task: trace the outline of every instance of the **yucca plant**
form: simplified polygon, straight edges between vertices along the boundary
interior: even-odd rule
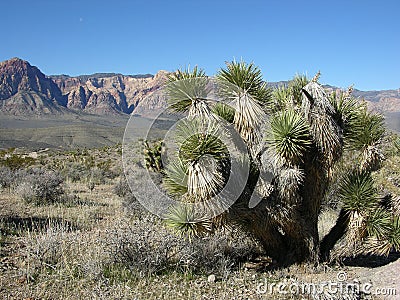
[[[383,157],[380,144],[385,132],[381,116],[368,111],[365,105],[351,95],[351,88],[344,92],[328,92],[318,82],[320,73],[310,80],[304,76],[297,76],[287,84],[272,91],[267,87],[260,69],[252,63],[231,61],[216,75],[218,102],[214,103],[210,96],[212,83],[202,70],[197,68],[178,71],[171,75],[166,89],[171,109],[188,114],[188,120],[178,125],[175,139],[178,146],[175,156],[164,169],[164,186],[170,195],[181,200],[181,204],[173,207],[165,217],[169,226],[192,238],[196,235],[211,233],[216,226],[236,226],[255,238],[269,255],[281,264],[327,259],[331,250],[340,239],[353,234],[358,246],[385,240],[385,248],[371,247],[373,252],[386,254],[394,249],[399,250],[400,238],[398,220],[383,208],[371,174],[378,168]],[[323,200],[329,193],[335,195],[342,208],[336,224],[328,235],[320,241],[317,224]],[[224,213],[210,217],[206,210],[219,205],[222,198],[216,197],[233,177],[236,185],[243,184],[244,188]],[[244,159],[236,165],[250,165],[247,177],[232,167],[232,151],[224,144],[230,123],[246,147],[236,147],[234,152],[240,152]],[[338,168],[344,160],[347,168]]]

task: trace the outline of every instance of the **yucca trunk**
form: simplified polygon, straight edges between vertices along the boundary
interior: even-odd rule
[[[300,247],[302,253],[298,256],[304,255],[303,260],[313,261],[316,262],[319,257],[319,249],[318,218],[320,212],[322,199],[327,189],[329,180],[328,180],[326,170],[321,158],[316,155],[317,151],[310,151],[307,158],[305,159],[304,170],[305,175],[303,184],[300,190],[300,193],[302,201],[299,205],[298,216],[301,221],[296,223],[300,226],[294,230],[302,235],[296,242],[297,246]]]
[[[241,229],[249,234],[257,240],[264,249],[266,254],[275,260],[280,265],[288,263],[288,245],[287,245],[283,235],[279,230],[277,224],[265,214],[265,201],[263,201],[253,208],[249,209],[245,201],[237,201],[230,209],[227,215],[228,222],[236,223]]]
[[[304,262],[317,263],[320,256],[319,248],[320,244],[318,230],[318,220],[322,199],[328,187],[327,173],[324,164],[317,151],[309,151],[302,166],[304,174],[301,185],[291,193],[285,193],[277,188],[271,190],[269,195],[264,197],[256,206],[248,204],[255,189],[258,181],[253,179],[259,177],[259,172],[250,175],[246,189],[238,200],[232,206],[227,215],[229,223],[236,223],[259,242],[266,254],[274,259],[278,265],[285,266]],[[272,182],[275,186],[277,183]]]
[[[304,200],[296,204],[289,204],[281,203],[277,206],[275,202],[280,198],[275,191],[269,197],[264,199],[256,206],[250,209],[248,205],[249,200],[248,195],[252,195],[248,191],[253,189],[253,186],[248,186],[248,190],[242,196],[230,209],[228,216],[229,221],[239,224],[242,229],[250,234],[259,242],[266,254],[276,260],[277,264],[282,266],[305,262],[317,263],[319,256],[318,212],[319,213],[321,200],[319,192],[326,187],[310,179],[305,179],[304,186],[300,192],[305,196]],[[312,167],[312,172],[320,172]]]
[[[274,220],[271,220],[271,216],[266,216],[261,203],[258,206],[244,213],[240,211],[241,209],[237,207],[233,207],[230,213],[230,219],[237,220],[240,216],[240,224],[242,229],[250,234],[259,242],[266,254],[274,259],[279,266],[287,266],[296,263],[308,262],[317,263],[319,256],[319,244],[317,224],[317,217],[313,221],[308,217],[302,219],[292,220],[283,226]]]
[[[331,229],[327,235],[322,239],[320,246],[320,261],[328,261],[330,258],[330,252],[334,247],[339,239],[341,239],[345,234],[347,230],[349,222],[348,214],[345,209],[341,209],[337,220],[335,224]]]

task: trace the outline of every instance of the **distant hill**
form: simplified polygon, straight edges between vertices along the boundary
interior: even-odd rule
[[[132,78],[149,78],[155,76],[151,74],[145,74],[129,75],[125,75],[118,73],[93,73],[95,74],[87,75],[83,75],[75,76],[75,77],[84,82],[91,78],[104,78],[118,76],[124,76]],[[74,76],[64,75],[66,74],[63,74],[59,75],[49,75],[48,77],[54,80],[63,79],[67,79],[72,77]]]
[[[400,88],[396,90],[365,91],[363,91],[356,89],[353,90],[353,96],[362,99],[366,100],[369,107],[374,110],[383,113],[393,113],[400,112]],[[286,85],[288,84],[288,81],[280,81],[278,82],[271,82],[267,84],[272,88],[275,88],[279,86]],[[328,85],[323,86],[328,90],[336,90],[340,88],[334,86]]]
[[[57,75],[46,76],[38,68],[19,58],[14,58],[0,63],[0,110],[3,114],[28,117],[35,116],[86,113],[98,115],[116,115],[137,114],[145,116],[151,115],[158,109],[165,107],[165,99],[145,98],[150,94],[159,89],[165,81],[167,72],[161,71],[154,75],[149,74],[137,75],[126,75],[115,73],[100,73],[79,76]],[[385,113],[395,113],[400,112],[400,90],[370,91],[360,91],[355,89],[353,94],[357,97],[364,98],[372,109]],[[270,86],[275,87],[288,82],[272,82]],[[338,89],[335,87],[326,85],[327,88]]]
[[[353,91],[353,96],[366,100],[368,105],[372,109],[383,113],[387,113],[400,112],[400,88],[397,90],[392,90],[370,91],[363,91],[355,89]],[[336,87],[328,86],[333,89],[337,89]]]
[[[66,75],[59,75],[45,76],[38,68],[19,58],[14,58],[0,63],[0,110],[3,114],[28,117],[65,114],[84,113],[103,115],[131,114],[138,108],[144,116],[147,111],[152,111],[154,106],[165,105],[155,103],[148,105],[142,100],[149,94],[160,88],[165,79],[166,71],[160,71],[155,75],[148,74],[140,75],[125,75],[113,73],[98,73],[90,75],[84,75],[73,77]]]

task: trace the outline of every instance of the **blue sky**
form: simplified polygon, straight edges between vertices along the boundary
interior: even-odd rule
[[[400,89],[400,0],[365,1],[306,1],[234,1],[140,1],[132,0],[84,1],[29,0],[11,1],[5,0],[0,2],[0,26],[2,30],[0,52],[0,61],[15,57],[20,57],[39,67],[46,74],[61,74],[76,75],[100,72],[113,72],[127,74],[154,73],[161,69],[170,71],[189,65],[198,65],[206,70],[207,74],[212,75],[227,61],[234,59],[252,61],[260,67],[267,81],[289,80],[297,73],[313,76],[319,69],[322,74],[320,82],[343,87],[353,84],[359,90]]]

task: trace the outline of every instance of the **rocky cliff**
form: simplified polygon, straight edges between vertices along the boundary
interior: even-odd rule
[[[353,92],[354,96],[361,98],[366,100],[368,105],[371,109],[379,112],[384,113],[400,112],[400,89],[396,90],[392,90],[374,91],[360,91],[356,90]]]
[[[67,108],[74,110],[82,110],[86,112],[97,114],[122,113],[130,114],[135,111],[139,104],[146,96],[160,88],[165,80],[167,72],[163,71],[159,71],[155,76],[148,75],[140,76],[133,76],[117,74],[95,74],[91,76],[81,76],[77,77],[61,76],[51,76],[53,80],[67,99]],[[152,106],[147,106],[144,110],[151,110]]]
[[[72,77],[64,75],[46,77],[37,67],[31,65],[26,61],[16,58],[0,63],[0,110],[4,113],[16,115],[25,115],[30,114],[37,115],[57,113],[61,114],[79,112],[85,112],[93,114],[126,114],[135,113],[137,108],[144,115],[165,104],[142,101],[146,96],[160,88],[166,78],[167,71],[160,71],[155,75],[143,75],[97,74]]]
[[[27,62],[17,58],[14,58],[0,63],[0,109],[4,112],[18,115],[23,114],[62,113],[67,104],[66,99],[62,94],[60,90],[55,83],[51,79],[46,77],[39,69],[31,65]]]

